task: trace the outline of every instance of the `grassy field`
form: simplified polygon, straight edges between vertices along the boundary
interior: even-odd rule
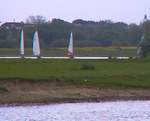
[[[86,47],[82,48],[75,48],[75,55],[78,56],[136,56],[136,47]],[[52,48],[48,49],[42,49],[41,51],[41,55],[44,56],[66,56],[67,50],[66,48]],[[19,49],[2,48],[0,48],[0,56],[19,56]],[[28,56],[32,56],[32,49],[28,48],[26,49],[25,50],[25,55]]]
[[[81,85],[91,86],[95,86],[101,88],[150,88],[150,59],[146,59],[124,60],[41,60],[43,59],[35,60],[13,59],[5,60],[7,59],[4,59],[0,60],[0,80],[17,80],[15,79],[24,80],[40,80],[59,81],[63,81],[66,83]]]
[[[68,60],[42,59],[33,60],[27,59],[1,59],[0,62],[0,104],[34,103],[67,102],[95,101],[119,99],[123,100],[136,99],[150,99],[150,59],[141,59],[121,60],[117,60],[113,59],[109,60]]]

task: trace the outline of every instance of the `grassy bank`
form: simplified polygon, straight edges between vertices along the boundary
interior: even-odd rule
[[[1,59],[0,62],[0,104],[13,103],[40,103],[57,102],[92,101],[104,100],[121,99],[150,99],[150,59],[118,60],[56,60],[50,59],[46,60],[38,59],[40,60],[20,59]]]
[[[18,79],[23,80],[50,80],[48,81],[57,80],[64,81],[67,83],[73,83],[73,84],[96,86],[102,88],[150,88],[150,64],[149,59],[141,60],[87,60],[32,60],[12,59],[8,60],[4,59],[0,61],[0,79],[3,80],[14,80]]]

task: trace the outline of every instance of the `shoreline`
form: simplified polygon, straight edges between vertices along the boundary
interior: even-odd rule
[[[28,105],[43,105],[52,104],[73,103],[86,103],[102,102],[121,101],[131,101],[150,100],[150,89],[125,89],[99,88],[93,86],[79,85],[72,84],[61,81],[25,81],[17,80],[13,81],[9,80],[10,81],[4,80],[6,81],[0,81],[1,88],[0,89],[0,106],[5,105],[11,106]]]
[[[6,103],[1,104],[0,102],[0,107],[9,107],[24,106],[38,106],[53,105],[66,104],[71,103],[69,104],[74,103],[74,104],[77,103],[98,103],[113,102],[117,102],[132,101],[150,101],[150,97],[146,98],[130,98],[126,97],[128,98],[121,98],[117,99],[119,98],[113,99],[108,100],[110,99],[89,99],[81,100],[73,99],[73,100],[59,101],[47,102],[35,103],[37,102],[31,103],[32,102],[28,103],[18,103],[20,102],[16,103],[10,103],[8,104],[9,103],[4,104]]]

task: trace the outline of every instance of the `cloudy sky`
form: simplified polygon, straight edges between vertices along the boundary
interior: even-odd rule
[[[59,18],[70,22],[73,20],[80,18],[80,19],[89,20],[99,21],[100,20],[107,20],[109,19],[115,22],[122,21],[128,23],[137,23],[137,24],[141,21],[142,21],[144,14],[147,14],[149,18],[150,16],[150,0],[0,0],[0,21],[3,22],[16,20],[14,21],[25,21],[28,16],[35,15],[40,15],[44,16],[48,19],[46,20],[50,20],[53,18]]]

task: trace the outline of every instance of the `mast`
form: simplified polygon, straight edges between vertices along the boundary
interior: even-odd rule
[[[20,39],[20,51],[21,57],[24,57],[24,32],[22,28]]]
[[[40,57],[40,45],[39,40],[38,31],[36,30],[34,34],[33,41],[33,55],[39,57]]]
[[[73,38],[73,33],[71,31],[70,37],[68,49],[68,55],[70,58],[74,58],[74,51]]]

